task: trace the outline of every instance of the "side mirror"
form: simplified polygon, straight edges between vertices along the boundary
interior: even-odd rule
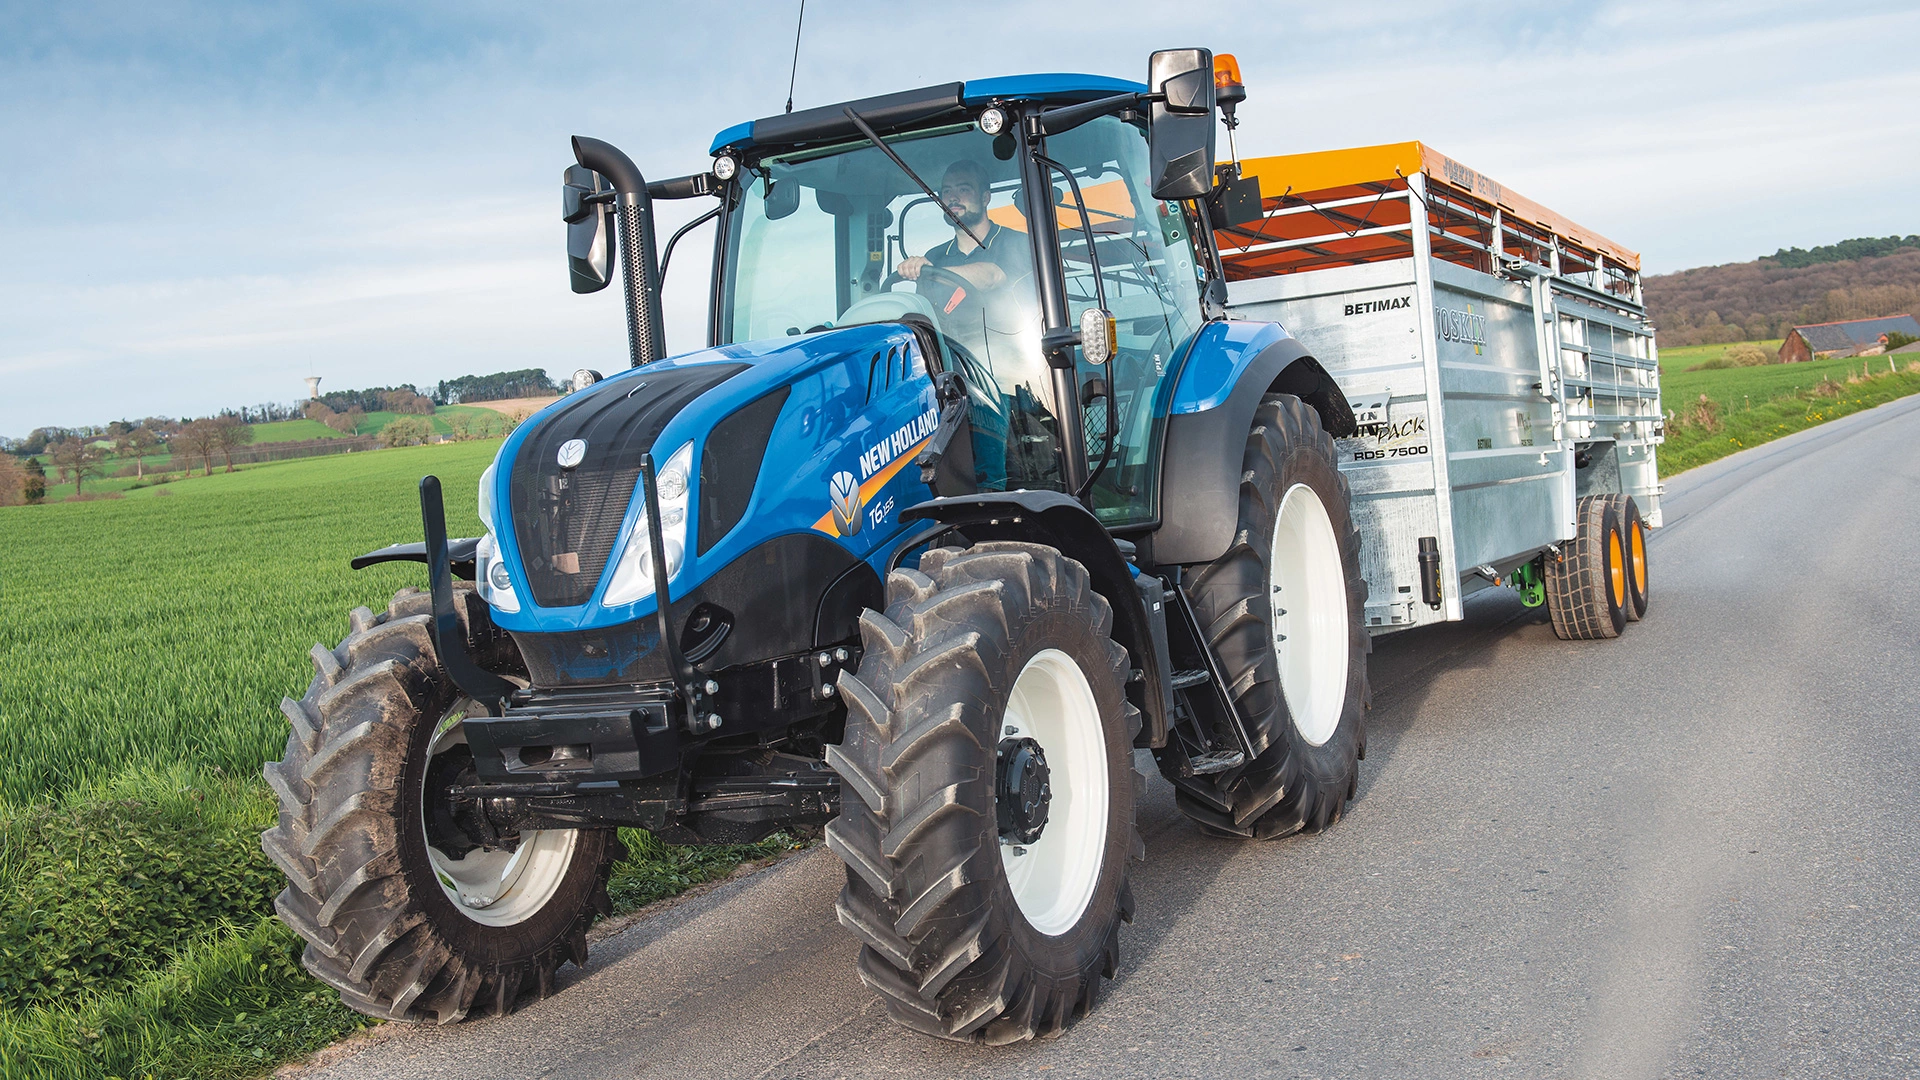
[[[1150,163],[1153,198],[1164,200],[1183,200],[1203,197],[1211,191],[1214,165],[1216,103],[1212,53],[1204,48],[1156,51],[1150,58],[1149,89],[1159,100],[1152,101],[1149,114]]]
[[[578,293],[596,292],[610,285],[614,251],[613,190],[611,184],[598,173],[582,165],[567,167],[563,175],[563,217],[568,229],[567,246],[572,291]]]

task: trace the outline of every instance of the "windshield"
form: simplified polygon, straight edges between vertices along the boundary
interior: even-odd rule
[[[996,140],[968,124],[890,137],[887,144],[940,195],[950,215],[880,150],[865,141],[764,159],[743,176],[744,194],[732,212],[720,321],[725,341],[746,341],[795,335],[854,324],[924,316],[940,330],[971,395],[978,483],[985,490],[1061,487],[1050,376],[1041,354],[1042,317],[1033,274],[1033,250],[1011,137]]]
[[[1107,366],[1079,365],[1083,427],[1094,512],[1111,527],[1148,522],[1157,514],[1157,454],[1167,411],[1168,376],[1200,323],[1201,268],[1191,239],[1199,225],[1191,207],[1152,199],[1144,122],[1104,116],[1047,140],[1047,157],[1059,165],[1037,204],[1022,182],[1014,137],[989,137],[971,123],[889,137],[886,144],[940,196],[936,202],[871,142],[861,141],[766,158],[741,172],[742,193],[731,212],[718,323],[721,341],[761,340],[919,315],[940,330],[950,369],[960,372],[970,392],[976,481],[982,490],[1063,489],[1052,376],[1039,347],[1044,326],[1035,273],[1031,213],[1051,214],[1056,247],[1040,254],[1060,269],[1071,326],[1102,294],[1119,327],[1118,350]]]

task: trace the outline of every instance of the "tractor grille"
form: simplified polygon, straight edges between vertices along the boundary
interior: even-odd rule
[[[641,460],[670,419],[701,394],[749,365],[712,363],[637,372],[605,381],[565,399],[520,446],[511,469],[510,504],[519,551],[534,601],[544,608],[583,605],[592,594],[611,555],[622,519],[635,493]],[[586,441],[585,455],[575,468],[563,469],[557,460],[560,447],[574,438]]]

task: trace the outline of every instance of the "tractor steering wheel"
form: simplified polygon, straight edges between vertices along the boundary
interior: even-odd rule
[[[931,264],[921,269],[919,277],[915,281],[917,294],[925,296],[936,309],[942,312],[949,312],[953,304],[952,298],[955,291],[970,295],[981,291],[971,281],[948,269]],[[907,280],[896,271],[890,274],[881,285],[881,291],[890,291],[897,285]],[[926,288],[930,285],[939,287],[931,292]],[[935,291],[941,294],[937,301],[934,295]]]

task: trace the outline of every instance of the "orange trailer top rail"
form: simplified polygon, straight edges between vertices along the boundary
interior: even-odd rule
[[[1433,257],[1496,273],[1495,260],[1525,259],[1563,276],[1588,275],[1594,286],[1621,295],[1637,294],[1639,254],[1520,195],[1492,179],[1417,141],[1243,160],[1240,175],[1259,179],[1262,218],[1216,232],[1229,278],[1240,279],[1411,256],[1411,208],[1424,206]],[[1413,191],[1409,178],[1422,175],[1421,190]]]

